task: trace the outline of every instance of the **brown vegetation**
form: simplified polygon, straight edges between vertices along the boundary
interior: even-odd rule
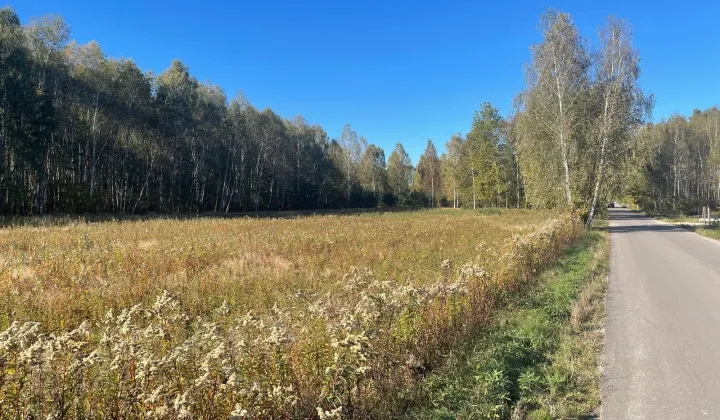
[[[230,415],[287,417],[378,416],[391,414],[403,405],[403,389],[412,388],[421,374],[439,364],[450,345],[487,319],[508,291],[516,290],[582,232],[576,217],[568,215],[541,224],[546,214],[526,211],[503,211],[500,216],[483,216],[473,212],[433,211],[401,214],[302,218],[298,219],[163,221],[79,225],[68,228],[15,228],[3,232],[2,309],[9,326],[0,336],[0,411],[11,416],[121,416],[218,418]]]

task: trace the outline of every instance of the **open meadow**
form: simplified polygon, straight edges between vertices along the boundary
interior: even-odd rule
[[[42,228],[23,227],[0,230],[0,293],[3,327],[13,320],[42,322],[47,328],[75,327],[85,320],[98,321],[111,309],[118,310],[140,303],[149,304],[164,291],[169,291],[191,315],[203,315],[227,302],[236,311],[244,313],[250,310],[265,312],[275,304],[288,306],[298,292],[323,293],[342,290],[344,276],[355,268],[372,270],[375,280],[420,286],[432,284],[442,277],[441,263],[447,259],[461,265],[490,257],[499,244],[516,234],[528,234],[549,218],[550,213],[523,211],[507,211],[494,215],[458,210],[332,215],[289,218],[204,218],[177,220],[169,219],[132,222],[84,223]]]
[[[445,351],[474,328],[485,324],[507,295],[530,281],[536,271],[554,260],[582,231],[577,218],[527,210],[477,211],[451,210],[308,216],[285,218],[210,218],[74,223],[43,227],[11,227],[0,230],[0,378],[0,411],[10,416],[81,416],[166,418],[188,417],[201,418],[274,416],[281,417],[384,416],[401,411],[418,379],[441,362]]]

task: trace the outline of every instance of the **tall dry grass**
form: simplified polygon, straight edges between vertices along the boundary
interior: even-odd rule
[[[568,215],[545,221],[547,214],[515,210],[490,217],[471,212],[430,211],[405,214],[312,217],[295,219],[163,221],[68,226],[53,228],[17,228],[0,231],[2,309],[7,327],[0,335],[0,412],[7,417],[136,417],[159,418],[280,417],[384,417],[397,411],[419,377],[440,362],[446,350],[476,326],[484,324],[506,295],[532,281],[533,273],[557,257],[563,248],[583,231],[576,216]]]
[[[483,241],[491,247],[515,234],[528,233],[550,216],[546,213],[510,211],[498,216],[486,216],[464,211],[426,211],[422,212],[308,217],[292,219],[195,219],[87,224],[82,223],[48,228],[19,227],[0,230],[0,327],[13,320],[42,322],[49,329],[75,327],[85,320],[99,321],[109,309],[119,310],[139,303],[148,304],[165,290],[177,297],[192,315],[204,314],[226,301],[241,313],[250,310],[262,311],[285,301],[299,290],[323,293],[336,289],[342,277],[354,267],[372,268],[378,279],[421,285],[437,281],[439,268],[444,258],[467,263],[481,252],[477,245]]]

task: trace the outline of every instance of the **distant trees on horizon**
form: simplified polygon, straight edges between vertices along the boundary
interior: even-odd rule
[[[477,205],[518,205],[515,201],[479,194],[487,188],[484,174],[478,166],[471,175],[465,163],[477,142],[486,141],[498,150],[502,141],[499,131],[469,142],[454,158],[455,171],[448,172],[432,141],[416,166],[399,143],[386,160],[385,152],[346,125],[338,139],[330,139],[322,127],[309,124],[300,116],[288,121],[269,109],[257,110],[241,95],[229,101],[220,87],[196,80],[182,62],[174,60],[168,69],[156,76],[142,70],[131,60],[107,58],[95,41],[82,46],[69,39],[69,30],[61,17],[45,16],[22,26],[16,13],[9,7],[0,10],[0,212],[4,214],[37,214],[57,212],[165,213],[208,212],[386,206],[428,206],[447,205],[447,176],[454,177],[456,194],[450,205],[468,205],[470,195],[475,194]],[[476,190],[469,187],[468,176],[478,181]],[[465,140],[455,140],[458,148]]]
[[[679,115],[673,115],[668,119],[642,127],[638,134],[637,146],[630,155],[626,181],[624,189],[629,196],[633,197],[640,206],[648,211],[666,214],[700,214],[703,206],[708,206],[717,209],[720,202],[720,110],[716,106],[703,110],[696,109],[689,118]]]
[[[475,112],[469,132],[450,136],[441,155],[430,139],[416,165],[399,142],[388,154],[347,125],[335,140],[320,126],[307,123],[301,116],[286,120],[269,109],[257,110],[241,94],[229,101],[220,87],[198,81],[178,59],[159,75],[141,71],[132,60],[107,58],[95,41],[82,46],[69,39],[69,30],[61,17],[45,16],[23,25],[10,7],[0,9],[0,214],[27,214],[96,212],[119,213],[184,213],[392,206],[583,208],[589,222],[610,197],[623,195],[648,208],[678,211],[704,203],[716,206],[720,199],[720,112],[715,108],[696,112],[689,118],[676,116],[656,124],[647,123],[654,100],[638,87],[639,61],[628,22],[611,17],[599,28],[595,47],[582,37],[568,14],[550,10],[541,17],[542,42],[531,47],[532,57],[525,69],[526,87],[515,99],[513,113],[506,118],[488,101]]]

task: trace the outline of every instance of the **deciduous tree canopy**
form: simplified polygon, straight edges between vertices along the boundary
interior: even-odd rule
[[[610,187],[618,185],[616,177],[623,173],[627,155],[635,148],[636,134],[649,114],[653,101],[639,89],[639,56],[633,46],[631,30],[626,22],[610,17],[599,30],[599,45],[590,51],[568,14],[549,10],[541,19],[543,41],[532,48],[532,61],[526,69],[527,88],[518,98],[514,131],[517,135],[520,165],[525,183],[528,204],[540,207],[574,206],[586,209],[588,227],[597,212],[598,205],[619,191]]]
[[[181,61],[173,61],[168,69],[156,76],[142,71],[132,61],[108,59],[95,41],[82,46],[70,41],[68,28],[60,17],[44,17],[23,27],[12,8],[0,9],[0,203],[1,213],[92,212],[221,212],[267,209],[294,209],[377,205],[387,192],[384,151],[364,140],[348,124],[338,140],[330,140],[321,126],[307,124],[301,116],[287,121],[269,109],[257,110],[241,95],[229,102],[221,88],[198,81]],[[384,200],[389,203],[398,202],[397,197]]]
[[[476,111],[467,135],[453,134],[440,157],[431,139],[415,167],[404,147],[398,143],[386,159],[386,152],[346,125],[337,139],[330,139],[322,127],[308,123],[300,116],[288,121],[270,109],[256,110],[241,93],[230,101],[220,87],[198,81],[184,64],[176,60],[158,76],[141,70],[130,60],[108,58],[95,41],[82,46],[70,40],[67,26],[60,17],[47,16],[23,25],[11,8],[0,9],[0,214],[19,214],[57,212],[177,213],[407,205],[466,207],[578,207],[586,210],[588,225],[609,197],[624,195],[655,211],[692,211],[702,205],[718,206],[720,195],[720,110],[697,111],[690,117],[675,116],[657,124],[647,124],[653,100],[639,88],[640,60],[627,22],[610,16],[600,28],[595,45],[582,36],[567,13],[547,11],[540,20],[541,42],[531,47],[531,59],[525,69],[526,89],[515,99],[513,115],[506,119],[487,101]]]

